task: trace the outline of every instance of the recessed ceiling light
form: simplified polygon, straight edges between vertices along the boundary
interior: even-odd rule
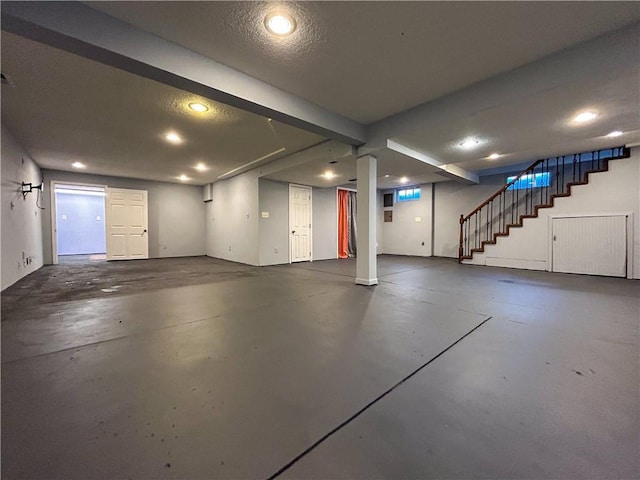
[[[82,163],[78,161],[71,163],[71,165],[72,167],[78,169],[82,169],[86,168],[85,164]]]
[[[384,175],[385,178],[389,178],[390,176],[391,175],[388,174]]]
[[[404,184],[408,182],[408,178],[406,177],[401,177],[400,182]]]
[[[296,21],[289,15],[282,12],[276,12],[269,14],[265,17],[264,24],[267,30],[274,35],[282,37],[288,36],[294,32],[296,28]]]
[[[579,113],[571,120],[575,123],[585,123],[594,120],[598,115],[597,113],[589,111]]]
[[[466,150],[472,149],[479,145],[479,140],[473,138],[469,138],[460,143],[460,147]]]
[[[165,139],[172,143],[177,144],[182,143],[182,138],[177,134],[173,132],[169,132],[171,133],[166,134]]]
[[[492,160],[499,158],[501,155],[498,153],[493,153],[487,157]]]
[[[189,108],[197,112],[205,112],[209,110],[209,107],[201,103],[193,102],[195,103],[190,103],[188,104]]]
[[[326,179],[332,179],[336,176],[332,171],[328,170],[324,172],[322,176]]]
[[[178,177],[177,178],[182,181],[186,181],[190,180],[190,178],[183,174]]]
[[[612,138],[617,137],[623,135],[623,132],[621,131],[615,130],[617,131],[613,131],[606,135],[607,137],[611,137]]]
[[[194,168],[199,171],[202,172],[208,170],[208,168],[204,163],[200,162]]]

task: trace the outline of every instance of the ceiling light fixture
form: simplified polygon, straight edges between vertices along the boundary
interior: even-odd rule
[[[202,172],[203,172],[209,169],[208,168],[204,163],[200,162],[194,168],[199,171]]]
[[[324,177],[324,178],[329,180],[334,178],[336,176],[332,171],[328,170],[327,171],[326,170],[322,176]]]
[[[171,132],[165,135],[165,139],[170,142],[175,144],[179,144],[182,143],[183,139],[177,134],[173,132]]]
[[[178,177],[177,178],[182,181],[186,181],[190,180],[190,178],[183,174],[182,174]]]
[[[292,34],[296,28],[296,23],[292,16],[282,12],[274,12],[269,14],[265,17],[264,24],[267,30],[272,34],[280,37],[284,37]]]
[[[613,138],[618,137],[624,134],[622,133],[624,132],[617,130],[615,131],[613,131],[606,135],[608,137]]]
[[[578,114],[572,119],[572,122],[581,124],[582,123],[590,122],[591,121],[595,119],[598,115],[597,113],[589,111],[585,111]]]
[[[209,107],[201,103],[193,102],[195,103],[190,103],[188,104],[189,108],[197,112],[205,112],[209,110]]]
[[[468,138],[459,144],[459,145],[462,149],[469,150],[474,148],[479,145],[480,141],[476,139],[472,138]]]
[[[82,169],[86,168],[86,165],[78,161],[71,163],[71,165],[72,167],[78,169]]]
[[[400,181],[402,184],[406,184],[408,182],[408,178],[406,177],[401,177]]]
[[[488,160],[489,159],[493,160],[499,158],[501,155],[498,153],[492,153],[492,154],[488,156]]]
[[[385,178],[389,178],[391,176],[389,174],[385,174],[384,176]]]

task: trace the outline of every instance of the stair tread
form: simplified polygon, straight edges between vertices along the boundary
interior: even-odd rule
[[[571,197],[571,187],[585,185],[589,184],[589,175],[593,173],[601,173],[609,171],[608,166],[610,159],[602,159],[602,168],[591,169],[584,172],[584,180],[570,182],[565,185],[565,192],[550,194],[548,203],[541,203],[533,206],[534,214],[526,214],[518,216],[519,222],[505,225],[505,231],[492,234],[494,239],[481,241],[481,247],[477,248],[473,248],[469,249],[470,255],[460,256],[460,260],[473,260],[473,253],[484,253],[484,245],[496,245],[498,237],[508,237],[510,228],[519,228],[523,227],[523,219],[528,218],[537,218],[539,209],[555,207],[554,200],[557,198]]]

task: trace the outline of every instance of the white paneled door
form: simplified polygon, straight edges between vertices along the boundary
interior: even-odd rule
[[[556,218],[552,218],[552,271],[557,272],[626,277],[627,249],[626,216],[621,214],[616,216],[595,216]]]
[[[290,217],[290,262],[310,261],[312,257],[311,224],[311,187],[290,185],[290,203],[289,207]]]
[[[106,206],[107,260],[148,259],[148,222],[147,191],[123,189],[108,188]]]

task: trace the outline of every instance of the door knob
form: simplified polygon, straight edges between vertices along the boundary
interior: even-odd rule
[[[295,230],[294,230],[290,233],[295,234]]]

